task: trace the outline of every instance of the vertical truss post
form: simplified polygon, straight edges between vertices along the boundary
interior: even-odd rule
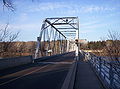
[[[76,60],[79,60],[79,19],[77,17],[77,23],[76,36],[76,40],[75,38],[76,44]]]

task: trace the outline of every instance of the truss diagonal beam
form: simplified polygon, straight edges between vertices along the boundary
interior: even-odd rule
[[[46,19],[45,21],[49,24],[55,29],[63,36],[66,38],[67,37],[63,35],[57,28],[52,25],[52,23],[49,23],[51,22]]]

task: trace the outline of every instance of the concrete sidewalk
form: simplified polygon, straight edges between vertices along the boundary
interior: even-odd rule
[[[76,75],[75,86],[74,84],[74,89],[105,89],[102,85],[100,81],[96,75],[95,73],[90,66],[90,64],[82,60],[81,59],[78,63],[77,71]]]

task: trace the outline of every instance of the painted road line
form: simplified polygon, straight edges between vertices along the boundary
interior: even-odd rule
[[[70,64],[74,63],[74,61],[72,62],[39,62],[37,63],[44,64]]]
[[[4,85],[16,80],[26,76],[36,72],[48,66],[47,64],[46,66],[44,66],[40,68],[35,70],[23,75],[16,78],[10,80],[6,82],[0,84],[0,86]]]
[[[39,66],[37,67],[33,67],[21,70],[10,74],[5,75],[0,77],[0,80],[6,78],[13,77],[17,77],[22,75],[20,74],[25,74],[32,71],[37,69],[40,68]]]

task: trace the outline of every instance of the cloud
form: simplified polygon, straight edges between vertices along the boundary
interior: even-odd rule
[[[25,21],[28,20],[28,14],[26,13],[21,13],[18,19],[21,21]]]
[[[83,33],[89,33],[94,31],[92,30],[88,29],[90,30],[80,30],[80,34]]]
[[[102,11],[100,12],[107,11],[112,11],[116,9],[112,7],[97,6],[92,5],[90,6],[85,6],[81,7],[81,11],[85,13],[98,12],[99,12]]]
[[[36,23],[32,24],[26,23],[28,24],[10,24],[8,25],[8,29],[13,30],[36,30],[40,29],[40,23]],[[4,28],[6,25],[5,23],[1,23],[0,21],[0,29]]]
[[[64,8],[68,8],[69,7],[66,3],[65,5],[62,1],[61,3],[55,2],[53,3],[50,2],[46,3],[41,3],[35,6],[31,6],[27,9],[30,9],[28,11],[32,12],[41,11],[47,11],[57,9]]]
[[[100,21],[96,20],[98,21],[93,21],[85,23],[80,24],[80,27],[84,27],[96,24]]]
[[[115,7],[100,6],[94,5],[82,5],[70,3],[62,2],[50,2],[46,3],[39,3],[38,5],[34,6],[30,6],[28,9],[29,12],[33,12],[48,11],[52,11],[56,10],[58,12],[62,10],[63,14],[65,13],[69,13],[67,14],[74,13],[72,14],[77,13],[88,13],[99,12],[112,11],[116,9]]]
[[[90,28],[94,29],[99,28],[107,25],[104,23],[105,24],[100,23],[102,24],[98,24],[90,25],[83,28],[85,28],[92,29]]]
[[[38,31],[39,27],[38,22],[37,24],[33,23],[35,24],[10,24],[9,27],[10,29],[15,30],[36,30],[37,29]]]
[[[95,20],[97,21],[93,21],[85,23],[80,24],[80,28],[83,29],[88,29],[91,30],[89,29],[95,30],[93,29],[99,28],[107,25],[105,24],[107,23],[102,23],[101,20]]]

